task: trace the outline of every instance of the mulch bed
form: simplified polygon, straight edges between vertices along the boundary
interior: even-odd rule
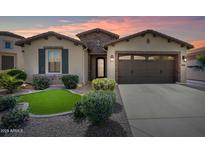
[[[48,118],[30,118],[26,125],[23,129],[23,132],[13,133],[0,134],[1,136],[12,137],[22,136],[33,137],[53,137],[57,136],[62,137],[95,137],[128,137],[132,136],[132,134],[126,115],[121,98],[120,97],[118,87],[116,90],[117,98],[117,102],[114,107],[114,112],[110,119],[103,124],[98,126],[94,125],[93,125],[86,120],[77,121],[74,119],[72,114],[70,115],[60,116]]]

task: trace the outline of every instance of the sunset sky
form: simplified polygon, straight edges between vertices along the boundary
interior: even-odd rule
[[[122,37],[128,35],[141,31],[148,29],[152,29],[169,35],[188,42],[193,44],[196,47],[200,47],[205,46],[205,17],[159,17],[140,17],[136,16],[130,17],[105,17],[101,16],[99,17],[91,16],[87,17],[86,15],[82,17],[0,17],[0,31],[10,31],[23,36],[28,37],[37,34],[49,31],[53,31],[67,35],[76,38],[75,34],[94,28],[102,28],[113,32],[118,34]]]

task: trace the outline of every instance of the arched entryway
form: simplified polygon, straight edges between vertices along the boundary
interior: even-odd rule
[[[91,81],[96,78],[102,78],[107,76],[107,72],[106,74],[107,68],[106,55],[90,55],[89,58],[89,68],[88,66],[89,70],[88,72],[89,80]]]

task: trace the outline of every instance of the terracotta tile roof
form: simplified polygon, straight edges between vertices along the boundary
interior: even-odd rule
[[[48,31],[48,32],[43,33],[30,37],[29,37],[25,39],[20,40],[16,42],[16,45],[23,46],[24,44],[28,44],[35,40],[37,40],[43,38],[47,38],[49,36],[54,36],[60,39],[63,39],[71,41],[77,44],[78,46],[78,44],[84,46],[82,47],[86,47],[82,42],[73,38],[69,37],[65,35],[60,34],[52,31]]]
[[[75,36],[79,37],[80,37],[80,36],[95,32],[101,32],[109,35],[116,38],[117,40],[119,37],[119,35],[106,30],[100,28],[97,28],[93,29],[79,33]]]
[[[7,36],[21,39],[24,39],[24,37],[8,31],[0,31],[0,36]]]
[[[175,38],[159,32],[149,29],[144,31],[143,31],[127,36],[121,38],[117,40],[112,41],[106,44],[105,43],[105,47],[108,47],[109,45],[113,45],[119,42],[131,39],[139,36],[143,36],[148,33],[150,33],[156,36],[159,36],[167,39],[174,42],[181,44],[182,46],[186,46],[189,49],[193,48],[193,45],[192,45],[188,43]]]

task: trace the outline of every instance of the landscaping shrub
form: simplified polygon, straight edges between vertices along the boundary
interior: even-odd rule
[[[3,96],[0,101],[0,111],[8,110],[9,109],[13,109],[15,106],[17,102],[16,97],[10,96]]]
[[[2,117],[1,119],[3,127],[8,129],[12,129],[19,128],[24,124],[27,119],[28,121],[29,113],[28,111],[15,110],[10,111],[8,114],[7,114]]]
[[[113,91],[115,88],[116,83],[115,80],[110,79],[106,78],[97,78],[99,79],[94,79],[92,82],[92,88],[95,90],[109,90]]]
[[[74,75],[70,74],[71,75],[63,75],[61,78],[62,81],[64,85],[67,89],[75,89],[76,88],[78,83],[79,83],[79,76],[78,75]]]
[[[202,63],[202,65],[204,65],[205,67],[205,55],[199,55],[196,57],[198,61]]]
[[[14,90],[21,86],[23,84],[23,80],[17,79],[16,78],[5,73],[1,73],[0,76],[0,87],[4,88],[8,90],[8,93],[12,93],[13,91]]]
[[[85,117],[85,115],[83,109],[83,105],[81,101],[79,101],[75,104],[73,114],[74,112],[74,116],[77,120],[79,118],[80,119]]]
[[[6,73],[11,76],[16,77],[14,78],[19,79],[25,81],[27,77],[27,75],[24,71],[17,69],[9,69],[11,70],[7,70]]]
[[[108,119],[111,115],[113,111],[113,106],[116,101],[116,97],[114,92],[111,91],[107,91],[100,90],[96,91],[92,91],[84,95],[82,98],[83,111],[87,118],[94,124],[98,124],[103,122]]]
[[[50,79],[48,77],[44,76],[35,76],[33,79],[33,85],[36,90],[42,90],[48,88],[50,85]]]

